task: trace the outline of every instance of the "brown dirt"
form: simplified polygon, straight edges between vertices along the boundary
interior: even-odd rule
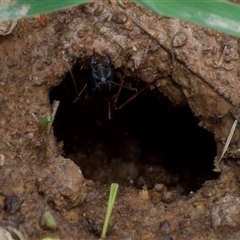
[[[220,166],[221,175],[212,171],[218,160],[238,110],[240,98],[239,40],[235,38],[186,22],[157,15],[125,0],[121,6],[114,1],[108,2],[99,0],[72,9],[24,20],[19,20],[12,32],[0,36],[0,113],[1,138],[0,146],[0,235],[16,230],[25,235],[24,239],[40,239],[46,236],[52,236],[61,239],[98,239],[105,213],[110,182],[118,182],[120,186],[108,233],[108,239],[239,239],[240,213],[239,145],[240,127],[236,128],[231,144]],[[89,61],[94,49],[99,57],[105,52],[109,54],[119,76],[124,76],[125,84],[142,90],[149,83],[148,88],[121,110],[113,112],[113,120],[107,120],[107,103],[84,99],[73,105],[71,100],[77,96],[68,70],[72,70],[80,91],[86,80],[89,69]],[[51,103],[56,99],[61,101],[51,132],[39,132],[39,121],[47,114],[51,114]],[[57,229],[50,229],[43,225],[42,216],[47,211],[51,212],[57,223]],[[119,101],[124,101],[132,94],[125,90],[120,94]]]

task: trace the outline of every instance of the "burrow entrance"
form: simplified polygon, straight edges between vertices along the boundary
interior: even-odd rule
[[[89,69],[79,70],[79,66],[72,69],[73,74],[76,81],[76,87],[69,72],[59,86],[53,88],[50,94],[50,101],[60,100],[60,105],[53,126],[55,135],[58,141],[63,141],[63,155],[73,160],[81,169],[85,178],[104,183],[116,182],[124,186],[133,186],[139,188],[145,185],[149,188],[153,187],[155,183],[163,183],[170,189],[175,189],[181,194],[187,194],[200,188],[205,181],[217,178],[218,174],[212,171],[214,158],[216,154],[216,145],[212,134],[197,126],[199,120],[194,117],[188,107],[178,107],[173,104],[156,89],[152,90],[148,88],[122,109],[112,112],[112,120],[108,120],[108,109],[106,101],[92,100],[86,97],[83,93],[77,103],[72,104],[77,95],[76,89],[80,92],[89,74]],[[128,90],[122,90],[118,101],[125,101],[134,93]],[[143,89],[144,82],[138,81],[138,88]],[[125,82],[137,82],[128,77]]]

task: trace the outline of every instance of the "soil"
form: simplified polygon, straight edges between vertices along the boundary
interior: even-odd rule
[[[0,113],[0,239],[39,239],[50,236],[60,239],[99,239],[105,215],[110,184],[114,182],[120,184],[106,239],[169,239],[240,239],[240,180],[239,143],[240,129],[237,125],[228,149],[223,159],[219,159],[231,128],[239,112],[240,95],[239,39],[186,22],[154,14],[150,11],[128,1],[103,1],[99,0],[73,8],[12,23],[7,21],[8,30],[1,29],[0,44]],[[104,99],[97,99],[85,90],[79,97],[91,73],[90,60],[94,52],[97,61],[103,64],[105,53],[110,56],[122,89],[119,95]],[[41,121],[52,114],[55,100],[60,101],[53,124],[44,128]],[[56,222],[57,226],[49,226],[43,216],[49,211]],[[109,120],[108,103],[112,105]]]

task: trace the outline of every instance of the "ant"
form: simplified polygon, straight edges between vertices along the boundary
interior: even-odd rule
[[[114,65],[113,66],[110,56],[104,52],[104,64],[96,62],[95,57],[95,53],[91,56],[90,64],[90,73],[88,77],[87,82],[83,87],[79,94],[77,96],[73,103],[76,103],[82,95],[85,90],[87,90],[88,96],[94,99],[100,99],[108,101],[108,119],[111,120],[112,118],[111,113],[113,108],[115,110],[119,110],[122,108],[135,98],[144,90],[149,86],[144,87],[139,93],[136,88],[131,87],[123,85],[123,79],[119,81],[116,73]],[[122,88],[130,90],[136,92],[131,97],[126,100],[118,107],[116,105]],[[71,71],[70,72],[71,76],[74,82],[76,88],[76,83],[73,75]]]

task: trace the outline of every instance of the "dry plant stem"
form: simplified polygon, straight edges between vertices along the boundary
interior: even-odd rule
[[[222,65],[224,58],[226,54],[227,48],[227,46],[225,46],[221,55],[218,64],[217,62],[215,67],[220,67]]]
[[[10,226],[8,226],[7,229],[11,232],[12,232],[17,235],[17,236],[19,239],[20,240],[28,240],[26,236],[25,237],[25,233],[23,233],[15,228]]]
[[[52,107],[53,105],[52,109],[53,108],[52,114],[53,120],[55,118],[57,111],[59,107],[60,101],[55,101],[57,100],[53,101]],[[51,121],[48,125],[47,133],[49,136],[50,131],[52,127],[53,121],[55,120]]]
[[[232,138],[238,122],[240,117],[239,115],[238,118],[234,121],[228,136],[227,140],[225,144],[221,155],[217,163],[216,171],[220,171],[220,169],[219,164],[222,159],[228,148]]]

